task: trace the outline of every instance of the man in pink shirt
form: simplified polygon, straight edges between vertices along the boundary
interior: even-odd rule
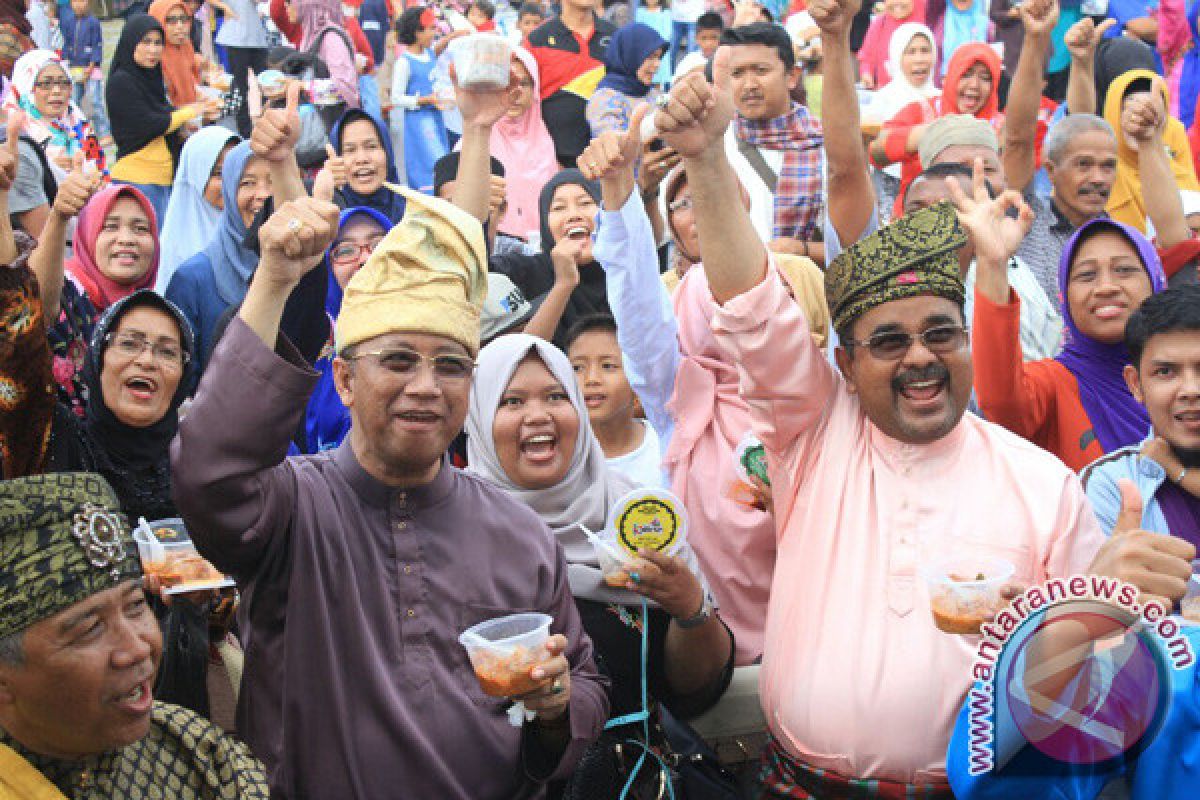
[[[683,155],[715,310],[712,329],[739,367],[741,392],[750,406],[752,425],[768,450],[779,543],[768,613],[760,693],[773,740],[765,757],[764,781],[767,797],[952,797],[944,775],[947,743],[970,678],[976,638],[942,633],[934,625],[922,569],[949,552],[1002,558],[1014,564],[1017,582],[1032,583],[1080,572],[1097,572],[1136,582],[1136,556],[1148,546],[1142,532],[1105,541],[1076,476],[1052,455],[966,411],[973,375],[956,250],[967,241],[953,210],[945,205],[921,211],[863,240],[833,262],[826,276],[826,294],[841,342],[835,369],[808,336],[801,310],[791,298],[737,198],[737,181],[720,143],[733,112],[725,75],[726,54],[717,52],[715,88],[695,74],[680,80],[654,122],[669,146]],[[988,252],[1024,235],[1028,222],[1005,217],[1011,194],[994,202],[977,200],[964,209],[964,224],[975,233],[976,252]]]

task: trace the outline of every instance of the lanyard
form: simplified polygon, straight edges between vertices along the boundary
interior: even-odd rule
[[[617,800],[625,800],[648,755],[655,760],[666,779],[665,783],[667,795],[671,800],[675,799],[674,790],[669,777],[669,769],[661,757],[650,748],[649,713],[647,691],[648,633],[650,623],[646,599],[641,602],[642,618],[640,666],[641,680],[641,710],[609,720],[604,727],[606,731],[620,726],[641,721],[643,730],[643,741],[630,738],[623,741],[639,748],[641,752]]]

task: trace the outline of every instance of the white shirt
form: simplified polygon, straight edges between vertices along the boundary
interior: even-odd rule
[[[750,196],[750,214],[755,230],[764,242],[770,242],[774,237],[774,195],[744,155],[739,151],[735,125],[731,124],[726,132],[725,141],[727,155],[739,180]],[[777,175],[782,171],[785,155],[784,151],[759,148],[766,164]]]
[[[662,466],[663,455],[661,451],[659,438],[653,427],[644,420],[636,420],[644,429],[643,443],[630,453],[605,460],[610,468],[623,474],[640,486],[656,488],[669,488]]]
[[[1010,286],[1020,299],[1019,338],[1025,362],[1054,358],[1058,355],[1062,344],[1063,323],[1056,306],[1047,296],[1036,276],[1025,262],[1015,256],[1009,261],[1008,278]],[[973,321],[973,311],[976,264],[972,262],[964,279],[966,298],[964,306],[964,316],[970,326]]]

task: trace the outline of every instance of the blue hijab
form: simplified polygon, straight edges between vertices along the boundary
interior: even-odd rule
[[[1064,348],[1056,360],[1065,366],[1077,380],[1081,403],[1093,427],[1097,440],[1106,453],[1140,443],[1150,431],[1150,422],[1146,408],[1134,399],[1124,379],[1124,366],[1130,363],[1129,353],[1123,341],[1110,344],[1103,343],[1089,337],[1079,330],[1072,316],[1069,304],[1063,301],[1063,317],[1067,334]],[[1121,234],[1132,244],[1149,277],[1153,294],[1166,289],[1166,278],[1154,246],[1137,230],[1120,222],[1106,218],[1096,218],[1082,225],[1068,241],[1063,250],[1059,268],[1059,282],[1065,296],[1075,255],[1083,241],[1099,230],[1111,230]]]
[[[326,252],[325,261],[328,277],[328,285],[325,308],[330,322],[330,339],[313,367],[320,374],[306,410],[305,427],[307,453],[315,453],[338,446],[349,431],[352,419],[335,388],[332,365],[334,354],[332,340],[332,333],[341,307],[343,292],[334,275],[330,256],[331,250]],[[343,210],[339,218],[338,239],[350,220],[356,216],[363,215],[378,223],[386,233],[394,224],[381,212],[369,207],[354,207]]]
[[[216,232],[204,251],[210,262],[218,293],[223,301],[230,306],[239,303],[244,297],[259,259],[259,255],[244,245],[248,229],[243,221],[237,203],[238,188],[248,162],[252,155],[249,142],[243,141],[231,149],[227,154],[222,166],[222,191],[224,206]]]
[[[639,98],[644,97],[650,90],[651,86],[640,81],[636,75],[646,59],[656,52],[664,51],[668,44],[659,33],[647,25],[635,22],[618,29],[611,38],[604,56],[606,73],[596,88],[609,88],[627,96]]]
[[[339,190],[340,200],[339,205],[346,209],[367,208],[380,212],[390,220],[389,228],[404,218],[405,202],[402,196],[382,186],[370,195],[361,195],[353,190],[347,185]],[[342,150],[342,136],[345,126],[361,119],[369,121],[374,127],[387,157],[386,182],[396,184],[400,183],[390,136],[382,124],[371,115],[360,109],[349,109],[340,117],[331,130],[330,139],[336,151],[340,154]]]

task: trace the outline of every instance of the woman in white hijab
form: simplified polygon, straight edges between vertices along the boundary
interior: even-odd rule
[[[221,126],[205,126],[190,136],[182,149],[172,191],[162,227],[160,264],[155,290],[164,293],[177,267],[205,248],[214,236],[223,208],[221,169],[225,153],[240,141],[237,134]]]
[[[910,22],[899,26],[893,33],[888,45],[889,53],[888,71],[894,77],[882,88],[873,94],[870,104],[864,111],[864,117],[876,122],[886,122],[908,104],[925,100],[938,95],[939,91],[934,84],[934,77],[937,60],[937,49],[932,31],[925,24]]]
[[[733,637],[714,610],[691,548],[674,557],[651,553],[631,571],[625,589],[605,586],[593,548],[580,527],[601,531],[613,504],[634,487],[624,476],[607,468],[604,454],[590,427],[585,404],[568,357],[550,343],[524,333],[499,337],[479,352],[466,426],[469,468],[535,510],[557,536],[569,565],[569,582],[586,629],[595,644],[601,668],[612,677],[612,714],[618,717],[641,710],[641,607],[645,597],[649,616],[647,692],[681,718],[696,715],[715,703],[728,685],[733,665]]]

